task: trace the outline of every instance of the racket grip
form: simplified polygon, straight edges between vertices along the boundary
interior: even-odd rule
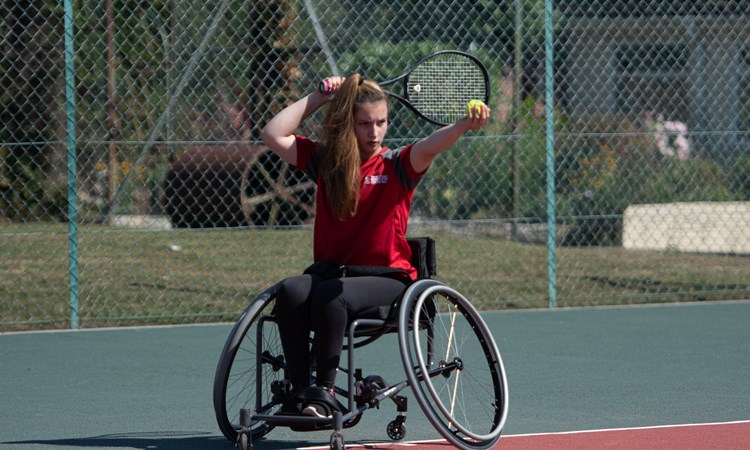
[[[318,89],[320,93],[327,95],[331,93],[331,89],[326,80],[324,80],[319,83]]]

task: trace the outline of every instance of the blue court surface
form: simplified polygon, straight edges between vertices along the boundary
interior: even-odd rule
[[[750,420],[750,301],[490,312],[483,314],[498,343],[508,375],[510,404],[504,435],[738,421]],[[185,450],[235,448],[219,433],[212,408],[212,387],[215,368],[231,324],[0,334],[0,449],[38,450],[71,448]],[[393,382],[405,379],[395,337],[388,336],[356,353],[365,374],[378,374]],[[368,411],[356,427],[343,430],[347,444],[388,441],[384,426],[396,416],[394,404],[384,403],[379,410]],[[254,446],[259,449],[280,449],[327,445],[330,432],[298,433],[279,427]],[[411,398],[405,440],[416,441],[440,438]]]

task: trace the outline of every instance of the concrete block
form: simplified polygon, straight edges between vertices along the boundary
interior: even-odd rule
[[[688,252],[713,253],[750,254],[750,202],[692,202],[682,203],[630,205],[625,211],[623,221],[623,247],[628,249],[649,250],[672,250]]]

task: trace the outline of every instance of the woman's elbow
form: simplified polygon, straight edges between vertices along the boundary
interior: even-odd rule
[[[274,135],[271,129],[270,131],[268,124],[261,129],[260,133],[260,137],[263,142],[267,145],[270,145],[275,139],[274,140]]]
[[[260,137],[263,142],[267,146],[272,150],[276,152],[277,151],[285,146],[285,138],[289,138],[287,136],[283,136],[276,132],[275,132],[273,128],[267,125],[260,131]]]

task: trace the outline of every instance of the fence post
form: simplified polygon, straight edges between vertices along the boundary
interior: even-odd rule
[[[548,295],[549,307],[553,308],[557,306],[556,293],[556,258],[555,227],[556,216],[555,205],[555,171],[554,148],[554,51],[553,44],[554,40],[553,29],[553,7],[552,0],[545,0],[545,85],[546,143],[546,173],[547,195],[547,232],[548,276]]]
[[[68,256],[69,264],[69,286],[70,326],[74,329],[79,328],[78,256],[77,213],[76,172],[77,174],[76,157],[75,87],[74,52],[74,29],[72,0],[64,0],[65,89],[66,95],[66,135],[67,157],[67,180],[68,224],[69,252]]]

